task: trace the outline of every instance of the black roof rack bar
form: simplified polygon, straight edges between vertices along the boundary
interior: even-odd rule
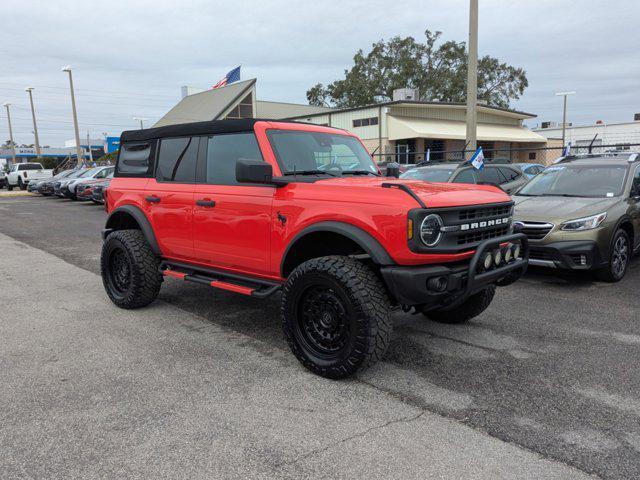
[[[400,183],[390,183],[382,183],[381,188],[397,188],[405,192],[413,198],[422,208],[426,209],[427,207],[421,199],[411,189],[408,185]]]

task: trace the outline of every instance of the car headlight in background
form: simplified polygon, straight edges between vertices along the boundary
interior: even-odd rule
[[[594,229],[601,225],[606,218],[606,212],[587,217],[580,218],[568,221],[563,223],[561,229],[567,231],[581,231]]]
[[[431,247],[435,246],[440,240],[442,236],[442,232],[443,222],[441,216],[434,214],[428,214],[422,221],[420,228],[420,237],[422,241],[426,246]]]

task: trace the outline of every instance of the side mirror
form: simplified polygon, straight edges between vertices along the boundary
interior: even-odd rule
[[[268,184],[273,183],[273,169],[271,165],[263,161],[248,159],[239,159],[236,163],[236,180],[240,183],[251,183]]]
[[[400,174],[400,165],[395,162],[391,162],[386,165],[386,176],[389,177],[399,178]]]

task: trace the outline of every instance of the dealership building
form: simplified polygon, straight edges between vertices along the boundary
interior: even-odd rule
[[[233,83],[217,89],[205,90],[182,86],[182,100],[162,117],[154,126],[231,118],[257,118],[286,119],[330,126],[351,131],[360,137],[370,152],[375,154],[378,161],[395,159],[402,163],[414,163],[423,160],[428,149],[432,160],[461,158],[466,136],[466,108],[465,104],[419,100],[418,91],[407,89],[396,90],[393,101],[360,107],[339,109],[288,103],[256,100],[256,79],[252,79]],[[523,126],[523,121],[535,118],[533,114],[478,104],[477,143],[485,149],[485,156],[490,158],[495,155],[507,156],[513,161],[528,161],[530,150],[546,146],[547,139]],[[504,148],[505,154],[491,151]]]

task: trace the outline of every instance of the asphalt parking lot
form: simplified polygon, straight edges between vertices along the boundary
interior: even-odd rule
[[[269,358],[276,358],[284,375],[293,378],[273,404],[295,397],[295,409],[309,408],[317,413],[318,401],[333,405],[335,398],[358,398],[366,387],[369,406],[386,426],[385,409],[397,408],[401,422],[424,413],[435,420],[446,418],[448,431],[467,426],[483,438],[496,439],[517,449],[501,452],[529,466],[517,456],[527,452],[548,461],[549,468],[562,468],[556,479],[587,472],[604,478],[640,478],[640,312],[640,260],[636,257],[624,282],[616,285],[600,283],[585,275],[561,275],[556,272],[532,271],[521,282],[501,290],[489,310],[468,325],[450,326],[431,323],[418,316],[396,313],[393,340],[385,361],[351,381],[331,382],[307,375],[288,352],[280,331],[277,298],[265,302],[215,291],[206,287],[166,280],[159,298],[175,310],[157,329],[141,329],[137,332],[156,347],[155,356],[170,345],[175,334],[166,322],[181,323],[179,311],[201,319],[201,325],[186,319],[175,342],[183,352],[221,349],[220,339],[229,342],[218,355],[241,359],[257,350]],[[51,302],[57,288],[89,290],[101,309],[107,302],[97,279],[101,241],[99,233],[106,217],[103,207],[53,198],[18,197],[0,200],[0,233],[34,248],[26,253],[31,284],[39,282],[31,269],[42,269]],[[305,463],[306,470],[277,470],[298,479],[338,461],[334,456],[318,456],[315,463]],[[198,396],[217,391],[214,384],[184,382],[175,389],[192,394],[194,407],[201,407]],[[154,388],[150,366],[140,359],[141,370],[129,373],[133,378],[144,377],[145,392]],[[309,405],[298,398],[300,385],[309,382],[321,397]],[[71,265],[64,269],[78,280],[57,277],[55,269],[45,267],[57,257]],[[101,344],[98,335],[124,328],[115,312],[112,325],[96,329],[96,339],[90,343],[95,349]],[[453,472],[429,470],[425,465],[420,478],[448,478]],[[450,452],[449,462],[464,461],[466,455],[475,456],[459,446],[460,452]],[[3,260],[15,283],[19,266],[5,258]],[[185,424],[201,422],[202,411],[190,418],[180,409]],[[421,435],[444,427],[434,424],[406,435]],[[145,449],[134,449],[138,468],[144,465]],[[269,448],[253,438],[239,448]],[[190,365],[203,376],[216,365]],[[231,446],[219,446],[232,460],[240,455]],[[118,474],[108,461],[101,475]],[[245,368],[259,368],[259,362],[247,357]],[[409,444],[406,451],[419,457],[425,454]],[[261,452],[291,463],[274,448],[274,452]],[[16,441],[4,429],[0,442]],[[434,440],[425,435],[424,449],[433,448]],[[0,351],[0,362],[12,367],[14,359],[6,359]],[[327,453],[323,446],[309,446],[311,452]],[[22,305],[18,315],[29,316],[29,305]],[[2,402],[19,399],[7,394],[5,384]],[[46,326],[46,314],[40,313],[38,327]],[[51,476],[45,467],[31,476]],[[42,386],[34,382],[32,393],[42,394]],[[77,470],[58,470],[70,475],[87,473]],[[156,306],[137,315],[151,317]],[[147,438],[127,438],[127,442],[147,442]],[[279,371],[261,372],[271,380]],[[274,427],[256,421],[253,428]],[[0,459],[0,466],[11,461],[11,456]],[[479,445],[475,457],[486,456]],[[233,429],[241,426],[224,424],[221,428]],[[223,476],[232,476],[226,470],[216,470]],[[29,339],[28,333],[11,338]],[[141,472],[130,466],[126,473]],[[143,421],[143,416],[134,416],[132,421]],[[147,455],[154,445],[146,443]],[[156,372],[160,384],[164,373]],[[540,478],[549,476],[530,470]],[[363,432],[371,426],[363,421]],[[3,381],[17,381],[9,375]],[[186,452],[189,459],[198,452]],[[338,449],[337,456],[349,454]],[[495,478],[503,476],[496,468]],[[241,376],[242,367],[233,373]],[[12,332],[19,326],[13,321]],[[178,436],[179,426],[172,425]],[[195,382],[196,375],[186,376]]]

